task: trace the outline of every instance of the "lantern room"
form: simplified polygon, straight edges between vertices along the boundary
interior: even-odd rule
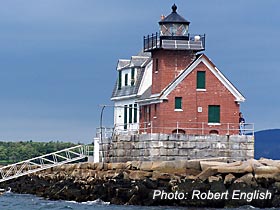
[[[179,35],[179,37],[182,36],[188,36],[188,30],[190,22],[186,20],[176,12],[177,8],[178,7],[174,4],[172,7],[172,13],[166,17],[162,16],[161,19],[160,23],[159,21],[160,29],[160,36],[168,37],[172,37],[176,36],[177,39]]]

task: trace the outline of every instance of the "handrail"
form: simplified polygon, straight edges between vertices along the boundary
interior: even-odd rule
[[[161,36],[160,33],[156,32],[155,34],[148,35],[143,37],[143,47],[144,51],[147,51],[155,49],[164,48],[168,48],[168,43],[166,46],[163,41],[169,41],[174,42],[176,46],[181,45],[180,49],[185,49],[204,50],[205,48],[205,34],[189,34],[186,36]],[[177,42],[184,41],[182,42],[177,44],[176,41],[179,41]]]
[[[32,173],[40,171],[57,166],[67,163],[68,163],[83,159],[89,156],[93,156],[93,146],[83,145],[80,145],[54,152],[44,155],[20,162],[6,166],[0,168],[0,182],[2,182]]]
[[[186,134],[201,135],[205,135],[210,134],[210,131],[218,131],[218,133],[223,133],[227,135],[238,134],[240,133],[240,127],[239,123],[219,123],[197,122],[190,122],[182,123],[169,121],[166,126],[154,126],[153,120],[152,122],[145,122],[140,124],[134,123],[122,124],[118,124],[113,128],[106,128],[106,136],[110,138],[114,135],[123,134],[130,134],[153,133],[165,133],[169,134],[174,133],[180,134],[183,130]],[[245,123],[242,129],[242,134],[249,135],[254,135],[254,123]],[[97,130],[97,136],[99,134]],[[123,128],[126,127],[126,129]]]

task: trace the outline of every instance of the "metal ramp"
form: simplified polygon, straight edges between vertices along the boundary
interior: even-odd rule
[[[0,182],[2,182],[23,176],[29,174],[40,171],[57,166],[67,163],[68,163],[83,159],[89,156],[93,156],[93,146],[79,145],[77,146],[65,149],[38,157],[23,161],[0,168]]]

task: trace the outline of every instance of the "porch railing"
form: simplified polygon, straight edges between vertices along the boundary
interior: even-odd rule
[[[118,124],[113,127],[115,128],[102,128],[102,138],[106,138],[111,137],[114,135],[125,134],[134,134],[153,133],[180,134],[201,135],[217,134],[226,135],[254,135],[254,123],[245,123],[241,128],[239,123],[218,123],[196,122],[181,123],[179,122],[168,122],[162,126],[157,126],[152,122],[146,122],[135,126],[135,124]],[[99,127],[97,130],[97,136],[100,136],[101,132]]]

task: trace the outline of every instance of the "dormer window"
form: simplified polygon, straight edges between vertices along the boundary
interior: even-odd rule
[[[119,71],[118,80],[118,88],[120,91],[122,84],[122,73],[123,72]]]
[[[134,86],[135,82],[135,68],[132,68],[131,71],[131,86]]]
[[[125,84],[123,85],[128,86],[128,74],[125,74]]]

